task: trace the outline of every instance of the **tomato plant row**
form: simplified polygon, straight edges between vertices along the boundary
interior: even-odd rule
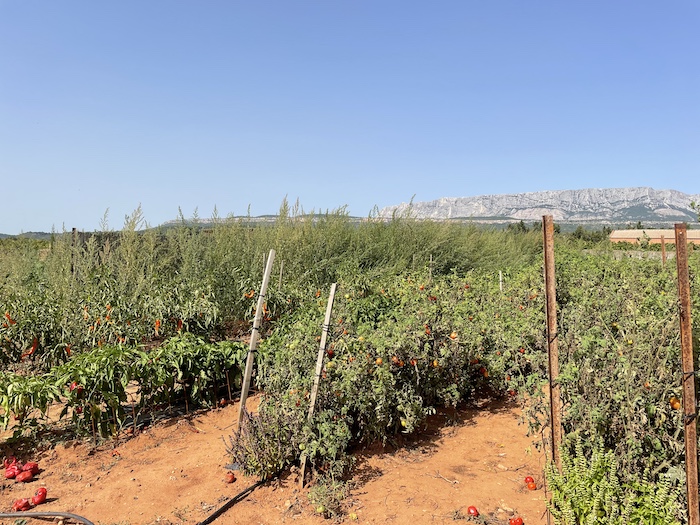
[[[60,410],[59,418],[70,417],[77,427],[89,431],[93,428],[104,436],[118,432],[127,422],[134,425],[133,417],[170,404],[181,403],[184,399],[196,406],[215,406],[222,396],[228,397],[227,389],[240,383],[241,368],[247,349],[243,343],[228,342],[208,343],[190,334],[171,338],[159,347],[148,350],[123,345],[102,347],[89,352],[85,352],[41,375],[24,375],[8,372],[0,373],[0,426],[6,428],[13,423],[16,435],[46,422],[50,408]]]
[[[114,239],[95,236],[76,247],[59,238],[43,262],[32,253],[12,257],[0,251],[8,276],[0,280],[0,343],[3,363],[17,372],[2,374],[4,424],[14,417],[25,428],[54,401],[62,402],[76,422],[87,428],[93,421],[103,428],[125,422],[125,385],[138,384],[137,407],[165,403],[181,394],[212,405],[210,342],[248,333],[263,256],[272,245],[284,263],[284,275],[266,297],[263,337],[257,357],[256,380],[265,393],[260,412],[232,450],[249,470],[265,474],[291,463],[304,449],[319,473],[347,467],[353,443],[390,439],[395,433],[419,431],[427,416],[440,406],[469,401],[480,388],[525,400],[523,418],[533,433],[541,431],[549,413],[545,395],[546,349],[539,237],[478,231],[471,227],[402,221],[349,224],[341,216],[295,220],[284,209],[274,226],[253,228],[243,223],[222,223],[206,234],[185,225],[172,231],[139,233],[128,228]],[[566,450],[591,457],[598,443],[610,451],[621,486],[643,475],[649,484],[677,484],[682,478],[682,415],[678,409],[681,380],[674,267],[663,268],[659,261],[617,258],[604,249],[590,254],[559,238],[556,246],[561,383]],[[309,425],[306,417],[327,288],[334,280],[340,282],[315,418]],[[691,260],[691,284],[696,287],[700,266],[696,253]],[[234,366],[237,371],[244,350],[239,344]],[[189,332],[202,336],[200,342],[183,335]],[[498,269],[503,272],[503,289],[499,285]],[[157,357],[162,351],[179,357]],[[562,491],[575,489],[562,481]]]

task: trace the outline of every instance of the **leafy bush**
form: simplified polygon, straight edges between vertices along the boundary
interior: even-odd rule
[[[658,524],[671,525],[680,524],[683,516],[679,502],[681,493],[666,476],[654,482],[646,474],[639,480],[623,485],[618,477],[614,451],[604,449],[602,443],[595,444],[588,459],[580,437],[561,447],[562,470],[561,475],[551,463],[546,470],[548,486],[552,493],[551,502],[546,503],[556,525],[600,525]]]

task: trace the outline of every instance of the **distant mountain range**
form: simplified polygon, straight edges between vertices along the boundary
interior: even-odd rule
[[[673,190],[659,190],[643,187],[633,188],[567,190],[466,197],[446,197],[432,201],[405,203],[381,209],[378,214],[380,218],[390,218],[395,215],[412,217],[417,219],[456,220],[499,226],[521,221],[529,223],[541,220],[543,215],[552,215],[554,220],[568,231],[578,225],[591,228],[606,226],[617,228],[642,223],[646,228],[669,227],[678,222],[695,223],[699,216],[691,206],[691,202],[700,203],[700,194],[692,195]],[[30,232],[19,235],[27,238],[49,239],[51,233]],[[277,216],[266,215],[249,219],[255,222],[273,222]],[[182,222],[178,220],[164,223],[165,228]],[[204,218],[199,224],[205,228],[208,224]],[[0,233],[0,238],[12,237]]]
[[[447,220],[467,220],[479,223],[504,224],[522,221],[527,222],[540,221],[543,215],[551,215],[556,222],[594,227],[605,225],[616,227],[640,222],[647,227],[669,226],[678,222],[697,222],[698,214],[691,206],[691,202],[700,202],[700,194],[692,195],[673,190],[659,190],[643,187],[633,188],[566,190],[454,198],[447,197],[432,201],[407,203],[386,207],[379,211],[380,217],[388,218],[394,215],[406,215],[420,219]]]

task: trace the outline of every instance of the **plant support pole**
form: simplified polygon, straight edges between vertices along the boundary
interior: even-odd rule
[[[553,219],[551,215],[545,215],[543,220],[544,261],[547,331],[550,406],[550,414],[552,459],[560,473],[561,471],[561,461],[559,448],[562,441],[561,403],[561,395],[560,386],[558,382],[559,368],[557,321],[555,267],[554,254],[554,234]]]
[[[666,250],[665,239],[663,235],[661,235],[661,239],[662,259],[662,267],[665,267],[666,261]]]
[[[265,296],[268,286],[275,255],[275,250],[270,250],[269,256],[267,260],[260,292],[257,303],[253,325],[250,339],[249,350],[247,355],[246,366],[242,386],[239,411],[238,420],[238,431],[240,432],[242,420],[248,395],[259,335],[259,331],[265,303]]]
[[[307,421],[311,424],[312,420],[323,367],[323,363],[326,351],[326,344],[329,328],[335,293],[336,293],[337,283],[333,283],[330,290],[320,342],[317,358],[314,381],[311,392],[309,409],[307,417]],[[300,488],[303,488],[307,459],[305,453],[302,453],[300,460]]]
[[[697,415],[695,385],[695,374],[692,341],[691,302],[687,250],[687,233],[685,224],[675,224],[675,233],[680,319],[681,351],[683,378],[682,376],[685,452],[686,480],[688,507],[688,525],[700,525],[700,512],[698,500],[697,428]]]

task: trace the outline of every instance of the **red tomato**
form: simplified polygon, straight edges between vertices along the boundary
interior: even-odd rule
[[[4,459],[4,468],[7,468],[11,466],[11,465],[15,465],[17,463],[17,459],[13,456],[10,456]]]
[[[10,466],[5,469],[5,478],[8,479],[14,479],[21,471],[20,467],[19,466],[15,464],[11,464]]]
[[[29,500],[30,499],[24,498],[20,498],[22,499],[18,499],[13,503],[12,508],[13,513],[14,512],[23,511],[29,510],[31,507]]]
[[[467,510],[468,510],[468,514],[475,517],[479,516],[479,512],[475,506],[469,506]]]
[[[522,518],[518,516],[519,517],[514,517],[509,520],[509,525],[524,525],[524,522]]]
[[[84,387],[80,385],[75,381],[74,381],[70,384],[69,389],[70,393],[71,392],[75,391],[78,397],[81,398],[84,391]]]
[[[22,471],[16,475],[15,480],[18,482],[29,482],[33,480],[33,475],[31,471]]]
[[[36,506],[37,505],[44,503],[46,501],[47,493],[47,489],[43,487],[42,487],[37,490],[36,494],[32,498],[32,504]]]
[[[22,466],[22,471],[28,471],[30,472],[34,475],[38,474],[39,470],[39,466],[38,463],[34,462],[28,462]]]
[[[527,483],[527,486],[528,490],[536,490],[537,488],[537,484],[534,482],[529,482],[531,483]]]
[[[534,478],[531,476],[526,476],[524,479],[524,481],[526,484],[534,482]]]
[[[234,473],[230,471],[226,473],[225,478],[226,483],[232,483],[236,481],[236,478]]]

